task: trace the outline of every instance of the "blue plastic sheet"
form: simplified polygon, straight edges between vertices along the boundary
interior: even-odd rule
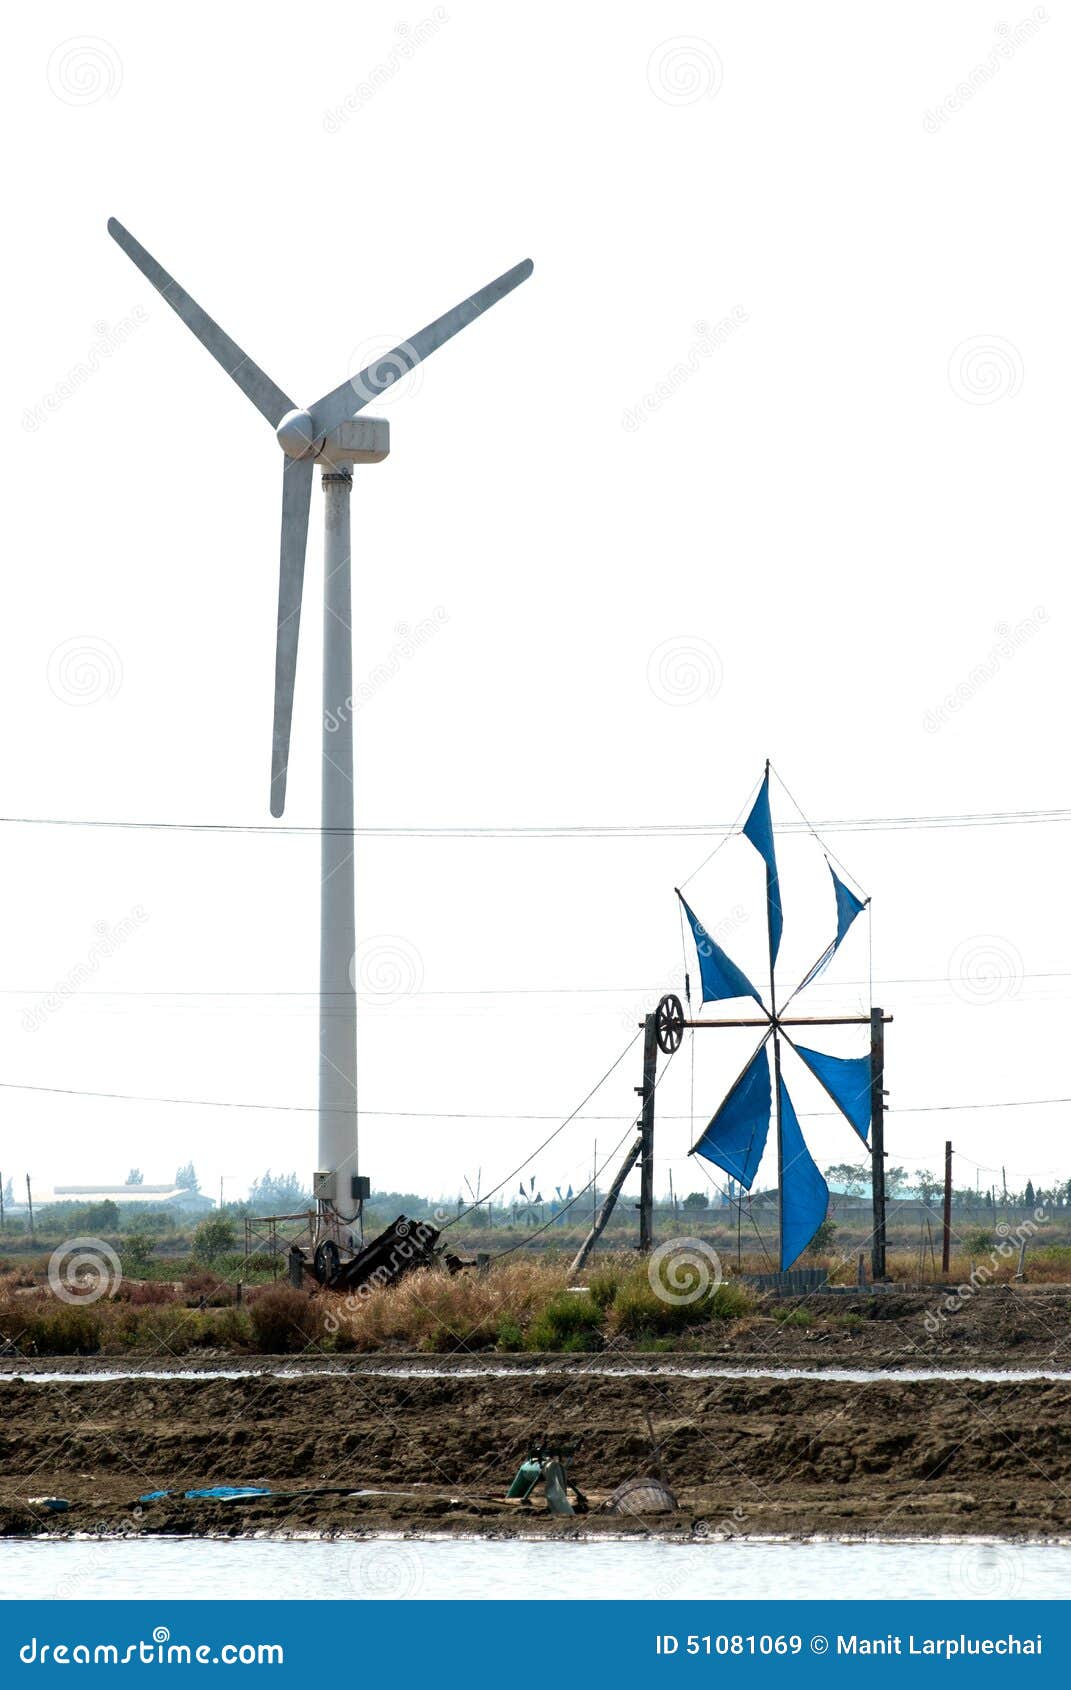
[[[856,918],[866,907],[865,902],[860,900],[839,878],[827,860],[833,883],[836,903],[837,923],[836,936],[807,974],[795,992],[801,991],[823,972],[832,960],[839,946]]]
[[[694,1151],[713,1163],[748,1190],[752,1186],[765,1146],[769,1128],[771,1107],[771,1083],[767,1047],[765,1039],[694,1147]]]
[[[864,1143],[868,1142],[871,1119],[871,1064],[869,1056],[857,1058],[839,1058],[795,1044],[796,1051],[861,1137]]]
[[[763,858],[766,866],[767,899],[771,963],[776,962],[782,933],[783,923],[769,796],[769,770],[767,769],[758,795],[743,828],[744,834]]]
[[[677,892],[691,928],[699,961],[702,989],[703,1003],[750,996],[762,1007],[761,997],[747,977],[709,935],[682,895]]]
[[[827,1214],[829,1194],[827,1185],[806,1147],[792,1101],[782,1078],[780,1085],[781,1125],[781,1162],[780,1175],[781,1217],[781,1270],[788,1270],[808,1246]]]

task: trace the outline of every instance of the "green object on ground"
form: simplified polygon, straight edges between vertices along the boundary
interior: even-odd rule
[[[507,1493],[507,1497],[525,1499],[529,1496],[541,1477],[541,1462],[537,1459],[529,1458],[522,1463]]]

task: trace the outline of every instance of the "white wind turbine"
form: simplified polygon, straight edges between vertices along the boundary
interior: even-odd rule
[[[321,849],[319,1099],[318,1169],[315,1179],[319,1218],[316,1244],[326,1250],[317,1260],[336,1266],[339,1251],[353,1248],[352,1226],[369,1183],[357,1177],[356,997],[353,973],[355,942],[350,507],[353,463],[380,463],[390,452],[387,421],[357,416],[367,404],[529,277],[533,262],[524,260],[304,410],[268,377],[114,218],[107,231],[270,424],[284,453],[270,809],[275,818],[284,814],[302,591],[314,465],[320,463],[325,497]]]

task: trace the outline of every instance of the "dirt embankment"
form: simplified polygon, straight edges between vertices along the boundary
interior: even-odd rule
[[[885,1536],[960,1533],[1056,1537],[1071,1534],[1071,1382],[865,1381],[614,1377],[588,1371],[578,1363],[546,1375],[519,1368],[508,1378],[382,1377],[358,1368],[298,1380],[250,1374],[238,1379],[48,1383],[0,1379],[0,1529],[5,1533],[107,1531],[131,1533],[439,1531],[552,1533],[577,1527],[504,1502],[506,1490],[534,1434],[584,1435],[572,1474],[595,1503],[626,1478],[655,1470],[643,1412],[650,1412],[666,1473],[682,1504],[679,1515],[631,1522],[589,1514],[583,1530],[667,1530],[677,1534],[868,1533]],[[220,1484],[261,1484],[281,1492],[327,1489],[334,1493],[234,1501],[136,1500],[148,1490],[178,1491]],[[28,1498],[69,1498],[70,1512],[51,1515]]]

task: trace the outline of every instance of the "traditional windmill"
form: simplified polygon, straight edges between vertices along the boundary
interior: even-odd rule
[[[876,1279],[885,1273],[883,1108],[883,1029],[890,1018],[878,1007],[863,1015],[787,1015],[788,1005],[828,967],[852,925],[869,900],[858,898],[828,863],[835,900],[836,930],[834,938],[779,1008],[775,978],[783,921],[769,794],[770,763],[742,831],[765,864],[769,968],[769,1002],[711,936],[678,889],[677,893],[692,934],[699,962],[702,1005],[752,998],[762,1014],[723,1018],[688,1019],[677,995],[666,995],[645,1022],[641,1124],[641,1250],[652,1243],[654,1096],[658,1053],[671,1054],[679,1048],[686,1029],[761,1028],[761,1041],[691,1151],[722,1169],[746,1191],[752,1188],[766,1144],[772,1115],[776,1128],[779,1266],[786,1271],[810,1243],[826,1215],[829,1190],[809,1151],[782,1073],[782,1040],[806,1067],[871,1151],[874,1203],[872,1270]],[[872,1045],[868,1056],[844,1058],[809,1048],[787,1029],[869,1024]],[[773,1081],[768,1053],[773,1046]]]

